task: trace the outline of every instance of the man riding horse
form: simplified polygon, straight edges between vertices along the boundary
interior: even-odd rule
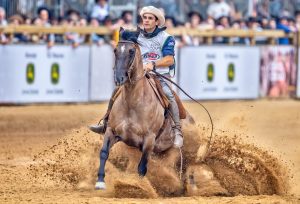
[[[141,17],[142,17],[143,29],[139,35],[137,41],[140,46],[143,62],[143,66],[144,70],[148,72],[154,70],[163,75],[169,78],[171,77],[170,72],[172,70],[175,68],[175,62],[174,58],[175,52],[174,48],[175,46],[175,42],[174,37],[169,34],[165,31],[167,27],[163,27],[165,22],[165,18],[162,12],[158,9],[152,6],[146,6],[148,7],[143,7],[140,13]],[[174,121],[174,125],[173,130],[175,134],[174,145],[176,147],[182,147],[183,143],[183,137],[181,129],[181,125],[178,106],[176,102],[175,97],[170,87],[164,79],[159,78],[159,80],[163,90],[169,101],[169,109],[172,115]],[[97,133],[104,134],[106,129],[110,111],[112,108],[114,100],[113,99],[119,88],[117,86],[113,93],[108,106],[108,110],[103,119],[103,125],[94,125],[89,127],[92,131]]]

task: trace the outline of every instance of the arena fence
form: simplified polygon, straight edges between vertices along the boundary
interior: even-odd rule
[[[0,103],[33,103],[105,101],[109,99],[114,86],[112,69],[114,58],[111,45],[100,46],[89,44],[79,46],[75,49],[68,45],[56,45],[50,48],[45,45],[35,44],[13,44],[0,46]],[[297,44],[282,46],[269,44],[261,46],[225,45],[206,45],[194,47],[187,46],[176,49],[176,76],[174,80],[184,89],[197,99],[202,100],[227,99],[256,99],[262,97],[300,97],[300,84],[297,59],[299,53]],[[35,33],[55,33],[62,34],[66,32],[76,32],[89,35],[93,33],[112,35],[113,33],[105,28],[69,28],[55,27],[51,28],[23,27],[5,27],[0,30],[7,34],[22,32]],[[210,38],[217,36],[233,37],[229,31],[188,31],[178,29],[169,31],[177,36],[184,32],[188,32],[192,35]],[[296,42],[295,36],[285,34],[280,31],[269,31],[258,33],[240,31],[242,32],[233,36],[245,36],[254,38],[262,35],[271,39],[287,37]],[[189,99],[179,92],[180,97],[185,100]]]
[[[232,44],[234,43],[233,39],[237,37],[250,39],[251,45],[255,45],[258,37],[259,38],[263,37],[267,39],[268,44],[276,44],[276,39],[283,38],[288,38],[292,44],[296,45],[299,41],[299,36],[298,32],[288,34],[283,31],[279,30],[262,30],[264,31],[246,30],[229,29],[221,30],[203,30],[180,28],[175,28],[171,29],[167,29],[169,33],[175,36],[190,35],[188,36],[200,37],[204,38],[204,44],[213,44],[213,38],[220,37],[225,37],[229,38],[228,44]],[[90,36],[91,34],[108,35],[116,36],[114,31],[112,31],[106,27],[69,27],[55,26],[57,27],[50,27],[28,26],[22,25],[20,26],[12,26],[0,27],[0,33],[3,33],[12,36],[17,33],[38,34],[60,34],[62,35],[68,32],[72,32],[86,35]]]

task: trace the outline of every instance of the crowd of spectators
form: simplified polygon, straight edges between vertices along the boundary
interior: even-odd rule
[[[230,29],[253,30],[257,31],[268,30],[282,30],[287,33],[296,32],[300,27],[300,12],[296,12],[292,15],[287,12],[273,16],[268,15],[262,7],[258,7],[250,16],[245,18],[230,4],[223,0],[215,0],[208,5],[207,4],[205,9],[195,6],[187,13],[187,17],[185,22],[178,22],[174,16],[166,15],[166,26],[169,28],[181,27],[202,30],[209,30],[214,29],[219,30]],[[107,0],[96,0],[91,12],[89,16],[83,15],[79,12],[72,9],[68,11],[64,17],[54,18],[51,14],[50,10],[46,7],[39,8],[37,12],[37,17],[33,19],[17,14],[11,16],[6,18],[5,10],[0,7],[0,26],[15,25],[34,25],[48,27],[55,26],[84,27],[88,26],[95,27],[104,26],[113,31],[120,27],[131,28],[136,27],[133,23],[135,16],[129,11],[124,11],[118,19],[112,19],[109,14],[109,6]],[[112,36],[104,36],[96,34],[91,34],[89,40],[85,34],[84,36],[74,32],[68,32],[63,35],[59,34],[38,34],[16,33],[12,38],[0,32],[0,44],[15,43],[47,43],[49,47],[57,43],[70,44],[75,47],[86,42],[90,41],[100,46],[105,43],[115,44]],[[178,45],[182,46],[186,45],[193,46],[197,46],[203,43],[204,39],[200,37],[191,36],[184,32],[183,35],[177,37]],[[236,44],[250,44],[249,39],[236,37],[230,39],[227,37],[215,37],[213,43],[228,43],[229,40]],[[263,44],[267,42],[267,39],[263,37],[256,37],[256,44]],[[288,38],[278,39],[278,44],[288,44],[290,43]],[[140,23],[140,18],[138,17],[136,22]]]

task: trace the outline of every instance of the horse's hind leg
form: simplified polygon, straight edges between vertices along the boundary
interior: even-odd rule
[[[145,176],[147,172],[147,167],[149,154],[151,153],[154,147],[154,145],[155,135],[153,134],[146,136],[144,140],[142,151],[142,156],[138,166],[138,172],[141,177]]]
[[[95,186],[96,189],[105,189],[106,187],[104,180],[105,174],[105,165],[109,155],[109,151],[110,149],[118,140],[113,134],[111,128],[107,128],[107,129],[105,133],[104,140],[102,148],[100,152],[100,165],[98,173],[98,179]]]

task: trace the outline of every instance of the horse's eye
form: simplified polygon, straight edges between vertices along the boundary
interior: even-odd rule
[[[129,52],[130,55],[133,55],[135,51],[134,49],[130,49]]]
[[[115,47],[114,52],[116,55],[117,50]]]

